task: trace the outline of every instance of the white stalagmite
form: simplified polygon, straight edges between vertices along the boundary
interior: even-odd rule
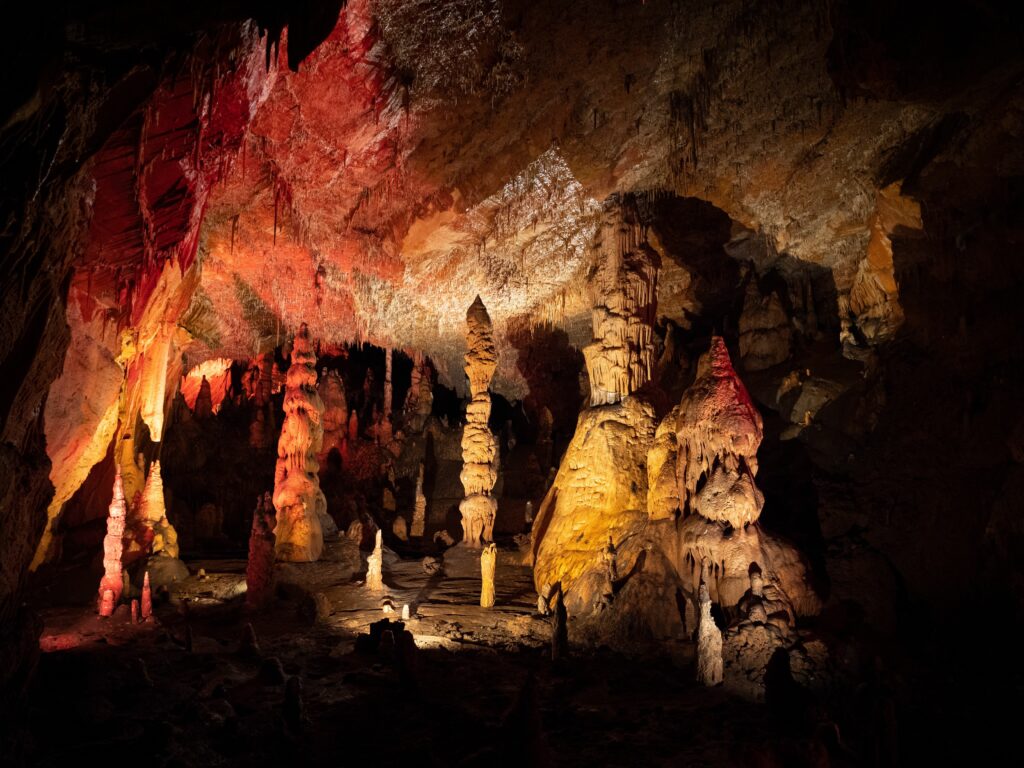
[[[495,575],[497,551],[495,543],[488,543],[482,548],[480,559],[482,581],[480,603],[481,607],[490,608],[495,605]]]
[[[711,601],[707,585],[702,581],[699,588],[699,612],[697,620],[697,681],[707,686],[715,686],[723,681],[722,635],[721,631],[717,626],[711,614]]]
[[[122,561],[123,537],[126,521],[126,508],[121,474],[118,468],[115,475],[112,500],[108,510],[107,527],[103,543],[103,558],[104,572],[99,585],[97,606],[100,616],[110,616],[117,604],[123,591]]]
[[[367,588],[373,591],[382,591],[384,587],[382,574],[383,556],[382,531],[379,528],[376,533],[375,547],[372,553],[367,557],[367,573],[365,583]]]

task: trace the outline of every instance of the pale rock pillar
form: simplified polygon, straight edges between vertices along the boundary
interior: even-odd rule
[[[141,502],[140,515],[143,523],[153,534],[151,549],[153,554],[177,558],[179,554],[177,533],[167,518],[160,462],[155,460],[151,465],[145,484]]]
[[[368,556],[367,561],[368,566],[365,584],[368,589],[372,591],[381,591],[384,587],[382,574],[383,566],[383,555],[382,532],[379,528],[376,532],[375,547],[372,553]]]
[[[696,657],[697,671],[697,681],[707,686],[715,686],[723,681],[722,633],[715,623],[714,619],[711,614],[711,601],[707,585],[702,582],[699,588],[699,612],[697,620],[697,653]]]
[[[498,453],[497,441],[488,426],[491,407],[491,399],[488,389],[497,364],[497,357],[491,320],[478,295],[467,313],[467,352],[465,356],[465,370],[469,381],[471,400],[467,408],[466,423],[462,438],[463,468],[460,476],[466,495],[460,506],[463,530],[463,545],[478,547],[492,539],[497,506],[496,500],[490,495],[497,479]]]
[[[425,531],[426,515],[426,500],[424,492],[424,481],[425,467],[421,461],[419,468],[415,494],[415,498],[411,530],[410,535],[415,538],[423,537]]]
[[[123,538],[126,522],[126,506],[121,475],[119,469],[115,475],[112,500],[108,510],[106,534],[103,541],[103,556],[104,574],[101,578],[98,593],[98,611],[101,616],[110,616],[119,600],[123,590],[122,562]]]
[[[284,420],[278,445],[273,503],[278,515],[275,530],[277,560],[296,562],[310,562],[319,559],[323,548],[323,532],[321,516],[326,516],[326,500],[319,487],[317,455],[322,447],[323,435],[323,403],[317,391],[316,356],[312,349],[307,326],[303,323],[294,339],[290,366],[287,371],[284,404]]]
[[[495,605],[495,575],[497,551],[496,544],[488,543],[482,548],[480,559],[482,581],[480,603],[481,607],[490,608]]]

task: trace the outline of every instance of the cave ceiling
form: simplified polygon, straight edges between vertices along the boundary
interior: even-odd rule
[[[252,24],[230,51],[229,63],[209,85],[160,88],[117,154],[116,135],[95,164],[98,188],[131,154],[133,136],[144,130],[150,196],[174,195],[159,183],[161,163],[179,168],[191,187],[189,214],[168,228],[146,216],[116,216],[115,194],[95,216],[86,261],[108,269],[125,249],[104,215],[140,238],[191,240],[198,286],[175,321],[188,333],[182,348],[190,365],[220,355],[243,359],[281,343],[304,321],[322,343],[365,341],[430,354],[443,379],[460,387],[465,310],[479,293],[493,317],[502,361],[494,385],[508,395],[524,395],[508,330],[545,322],[565,328],[576,346],[588,342],[594,236],[603,201],[612,195],[699,197],[727,213],[740,240],[756,233],[762,269],[779,260],[829,269],[840,294],[848,293],[865,270],[881,197],[900,198],[900,186],[924,153],[941,152],[940,129],[965,110],[984,110],[999,84],[974,89],[971,101],[913,91],[912,76],[892,77],[883,55],[865,72],[853,43],[841,47],[835,8],[798,3],[688,2],[531,4],[527,2],[351,0],[330,35],[292,70],[286,31],[274,46]],[[200,140],[175,156],[173,100],[196,101]]]

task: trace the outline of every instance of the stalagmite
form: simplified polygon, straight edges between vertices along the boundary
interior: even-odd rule
[[[647,502],[646,457],[656,428],[655,407],[636,391],[649,381],[654,360],[653,335],[659,257],[644,240],[635,207],[615,197],[606,204],[604,221],[594,240],[594,259],[600,266],[597,277],[598,299],[592,315],[594,341],[584,349],[591,390],[590,407],[580,413],[575,433],[533,522],[534,585],[560,584],[564,601],[575,615],[586,615],[608,607],[606,548],[610,539],[615,547],[645,526]]]
[[[533,519],[533,505],[531,501],[527,501],[525,504],[524,514],[525,522],[528,525],[532,523]]]
[[[699,584],[695,565],[706,558],[719,565],[715,578],[706,583],[712,598],[728,609],[736,605],[748,587],[750,563],[759,563],[764,567],[766,580],[799,615],[812,615],[820,609],[820,601],[810,582],[809,569],[798,549],[756,526],[764,501],[754,479],[758,469],[757,454],[762,438],[762,419],[731,363],[723,338],[715,336],[707,353],[700,358],[695,381],[660,425],[646,463],[649,483],[648,514],[651,521],[681,519],[674,529],[676,551],[682,559],[678,566],[687,594],[696,594]]]
[[[111,616],[123,590],[122,562],[123,538],[126,520],[126,509],[121,475],[119,469],[115,475],[112,500],[108,510],[107,527],[103,543],[104,554],[103,558],[104,574],[100,582],[98,593],[98,611],[101,616]]]
[[[561,590],[557,589],[551,600],[551,627],[552,631],[551,642],[552,661],[559,661],[568,655],[568,645],[567,612]]]
[[[399,515],[393,520],[392,529],[393,533],[399,540],[404,542],[408,540],[408,527],[405,518]]]
[[[141,611],[141,616],[144,621],[148,619],[152,614],[152,596],[149,573],[147,569],[144,575],[143,585],[140,605]]]
[[[426,516],[426,499],[423,488],[425,468],[421,461],[419,468],[416,487],[414,507],[411,530],[411,537],[418,538],[424,536]]]
[[[272,592],[273,572],[275,553],[275,539],[274,528],[276,524],[275,514],[270,494],[266,493],[258,498],[252,521],[246,570],[246,604],[249,609],[257,609],[263,605]]]
[[[147,476],[141,503],[140,516],[143,523],[153,534],[151,550],[154,555],[161,555],[177,559],[179,552],[177,534],[166,515],[163,484],[160,461],[154,461]]]
[[[431,376],[429,367],[421,354],[415,353],[410,385],[404,406],[405,418],[409,429],[414,432],[422,431],[432,411],[433,397]]]
[[[467,407],[466,422],[462,438],[463,468],[460,476],[466,495],[460,506],[463,530],[463,544],[478,547],[492,539],[497,503],[490,495],[497,478],[498,456],[498,444],[488,425],[491,408],[491,398],[488,390],[497,362],[490,317],[478,295],[467,313],[467,340],[468,350],[465,356],[465,370],[469,381],[471,401]]]
[[[138,599],[132,599],[130,609],[131,607],[131,624],[139,624],[139,603]]]
[[[495,600],[495,583],[494,585],[497,551],[496,545],[491,542],[483,546],[480,557],[481,577],[482,581],[480,603],[481,607],[490,608],[494,606]]]
[[[381,591],[384,587],[382,575],[383,555],[382,532],[379,528],[376,533],[375,547],[372,553],[367,557],[367,571],[365,583],[367,588],[373,591]]]
[[[213,414],[213,403],[211,386],[204,374],[201,381],[199,391],[194,404],[194,412],[196,417],[200,419],[205,419],[210,418]]]
[[[392,382],[392,372],[393,352],[390,347],[386,349],[385,369],[384,392],[383,415],[383,419],[389,421],[392,408],[392,399],[393,395]]]
[[[350,443],[355,444],[358,438],[359,430],[359,425],[358,416],[354,408],[351,412],[348,422],[348,439]]]
[[[277,560],[297,562],[310,562],[319,559],[323,548],[323,531],[321,518],[326,516],[326,500],[319,487],[317,453],[321,450],[323,435],[323,404],[316,390],[316,359],[306,325],[302,324],[293,341],[292,363],[287,372],[287,386],[284,401],[284,420],[279,441],[273,501],[278,514],[275,531]]]
[[[342,446],[347,436],[348,422],[348,407],[343,382],[338,372],[324,368],[321,374],[318,391],[324,407],[322,419],[324,433],[322,447],[317,459],[322,466],[326,461],[327,456],[333,448],[342,453]]]
[[[697,622],[697,652],[696,656],[697,672],[697,681],[707,686],[715,686],[723,681],[722,634],[720,629],[716,625],[711,613],[711,600],[707,585],[702,581],[699,588],[699,612]]]

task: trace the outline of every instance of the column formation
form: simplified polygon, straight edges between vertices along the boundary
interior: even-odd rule
[[[317,391],[316,356],[312,349],[307,326],[303,323],[294,339],[290,366],[287,371],[284,404],[284,420],[279,440],[273,501],[277,513],[276,536],[276,554],[278,561],[309,562],[319,559],[323,548],[323,534],[319,513],[326,510],[326,501],[319,487],[317,454],[323,445],[323,403]]]
[[[465,369],[469,382],[471,400],[467,407],[466,422],[462,439],[463,467],[460,478],[465,490],[465,497],[460,506],[463,530],[463,544],[477,548],[492,540],[497,501],[490,495],[497,479],[498,453],[497,441],[488,426],[491,407],[489,388],[497,363],[497,357],[491,320],[481,299],[478,295],[467,313],[467,352],[465,356]]]

